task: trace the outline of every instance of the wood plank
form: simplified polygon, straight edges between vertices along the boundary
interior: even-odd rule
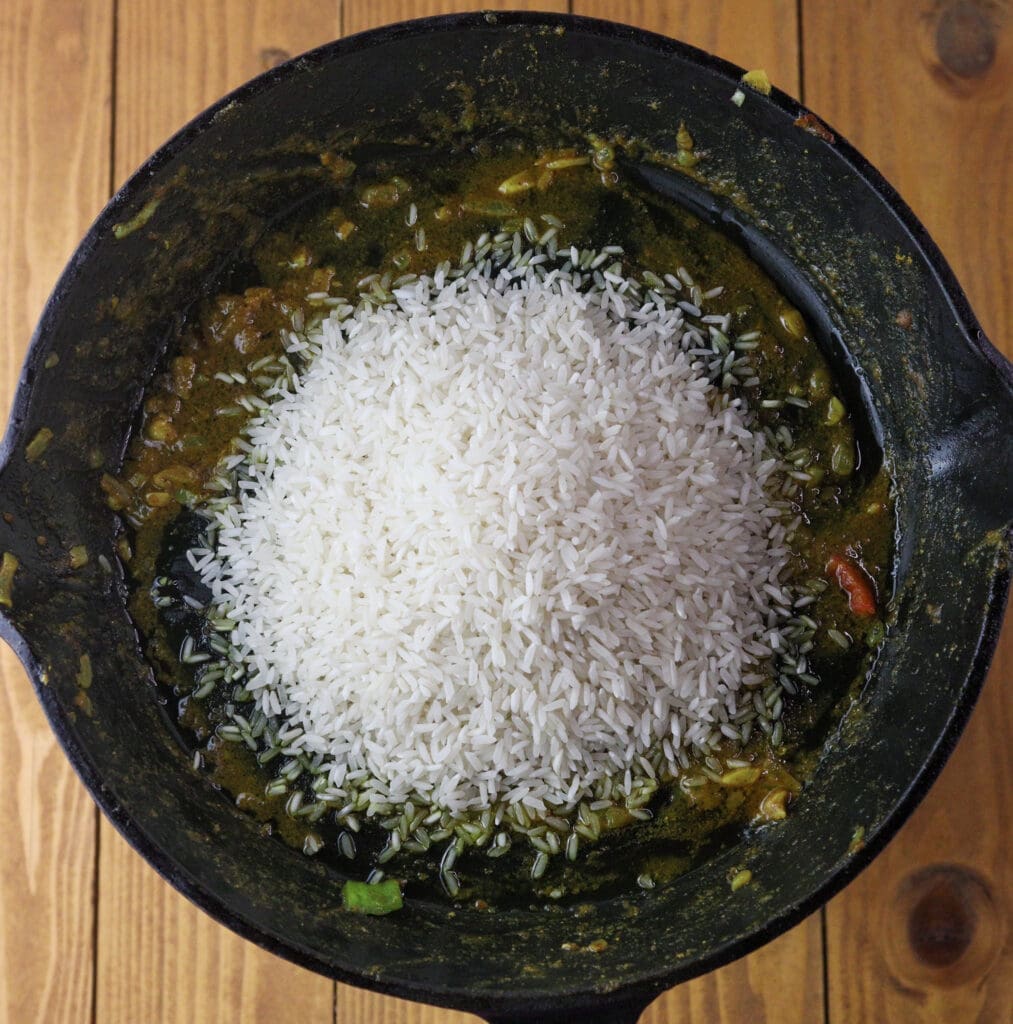
[[[39,4],[26,0],[7,0],[0,8],[0,223],[0,406],[7,412],[30,334],[60,270],[108,195],[112,45],[112,2],[76,0]],[[22,668],[5,645],[0,653],[0,770],[7,781],[7,828],[0,849],[0,1023],[89,1021],[92,1001],[96,809],[57,745]]]
[[[823,1018],[821,929],[816,915],[788,935],[741,962],[679,988],[656,1000],[643,1019],[646,1024],[739,1022],[745,1020],[808,1024]],[[748,67],[764,67],[780,87],[798,93],[799,75],[794,2],[783,0],[668,5],[627,0],[575,0],[574,13],[622,21],[672,35]],[[338,986],[338,1019],[376,1024],[457,1024],[477,1019]],[[400,0],[369,4],[350,2],[346,4],[345,32],[356,31],[391,20],[447,10],[450,6]],[[462,3],[453,9],[466,9],[474,5]]]
[[[321,1024],[333,1020],[333,983],[279,959],[242,940],[204,915],[164,882],[103,822],[100,840],[99,941],[96,984],[97,1021],[208,1022],[271,1022],[295,1020]],[[210,0],[200,4],[168,5],[150,0],[119,5],[115,175],[120,181],[172,132],[222,94],[283,59],[336,37],[340,26],[340,3]]]
[[[654,0],[574,0],[573,13],[621,22],[673,37],[717,55],[748,69],[763,68],[776,86],[794,95],[798,95],[799,83],[798,38],[795,0],[712,0],[704,4],[691,0],[670,0],[661,4]]]
[[[339,984],[337,988],[337,1003],[336,1024],[480,1024],[480,1018],[476,1016],[381,995],[357,988]]]
[[[568,10],[567,0],[487,0],[483,3],[477,3],[472,0],[345,0],[343,30],[346,35],[382,25],[410,19],[442,14],[458,13],[476,10],[493,10],[498,9],[548,11],[564,13]]]
[[[883,171],[926,224],[964,285],[986,332],[1013,357],[1013,269],[1011,265],[1009,165],[1013,154],[1013,30],[1006,5],[964,2],[940,3],[883,0],[857,9],[808,0],[803,4],[807,104],[837,127]],[[1013,829],[1013,760],[1008,739],[1013,722],[1008,686],[1013,675],[1013,624],[1008,623],[983,697],[957,750],[924,804],[876,862],[829,906],[827,940],[830,1021],[837,1024],[860,1020],[987,1022],[1010,1021],[1013,1002],[1013,907],[1013,864],[1004,848]]]

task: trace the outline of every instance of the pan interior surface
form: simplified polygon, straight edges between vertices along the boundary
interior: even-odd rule
[[[354,37],[298,59],[238,91],[177,136],[116,197],[73,259],[40,324],[7,442],[9,454],[46,427],[55,435],[41,464],[11,457],[0,474],[0,487],[14,508],[9,544],[20,560],[16,597],[4,627],[38,684],[41,701],[77,768],[118,827],[172,883],[239,932],[318,971],[406,995],[493,1012],[508,1004],[514,979],[524,978],[526,1000],[623,990],[647,996],[739,955],[797,921],[840,887],[886,841],[938,771],[977,695],[1005,598],[1010,496],[987,482],[1008,441],[1009,379],[985,354],[966,305],[937,252],[890,190],[856,155],[797,128],[787,99],[749,94],[741,110],[729,101],[737,76],[724,65],[678,44],[597,22],[513,16],[437,19]],[[343,912],[328,868],[258,834],[256,823],[225,801],[211,798],[160,707],[125,604],[126,584],[114,546],[119,524],[103,502],[99,476],[119,466],[146,382],[194,301],[222,286],[266,227],[320,184],[319,152],[355,141],[360,147],[423,143],[437,131],[459,138],[521,134],[537,142],[587,134],[632,135],[661,152],[675,152],[679,121],[686,122],[706,157],[697,180],[645,166],[638,171],[734,234],[818,325],[820,336],[868,417],[866,432],[885,453],[898,488],[894,621],[862,699],[847,714],[790,819],[660,888],[564,908],[520,907],[494,914],[422,900],[387,918],[361,918]],[[69,575],[58,554],[33,543],[41,531],[76,540],[95,555],[84,570]],[[754,883],[730,894],[729,873],[748,860]],[[79,683],[86,654],[95,681],[83,696]]]

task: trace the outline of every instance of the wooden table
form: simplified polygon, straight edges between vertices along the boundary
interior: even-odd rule
[[[33,325],[61,267],[111,192],[169,134],[221,94],[281,60],[339,35],[401,19],[479,6],[459,0],[0,0],[0,385],[7,408]],[[0,854],[0,1024],[215,1022],[416,1024],[476,1020],[330,983],[267,954],[216,924],[161,881],[101,817],[57,746],[20,666],[6,648],[0,659],[0,777],[6,778],[7,826]],[[1013,356],[1011,248],[1013,181],[1013,34],[1008,3],[991,0],[710,0],[552,0],[515,2],[490,6],[532,6],[628,21],[686,40],[747,67],[764,67],[776,84],[802,99],[872,159],[921,217],[958,273],[989,336]],[[1001,1024],[1013,1020],[1013,860],[1007,847],[1013,820],[1010,679],[1013,631],[1007,628],[981,702],[956,753],[925,803],[877,862],[824,910],[754,955],[659,998],[643,1019],[654,1024],[851,1024],[868,1022]]]

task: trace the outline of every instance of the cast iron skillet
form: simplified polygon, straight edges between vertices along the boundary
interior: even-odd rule
[[[313,970],[386,992],[478,1012],[492,1021],[632,1020],[663,989],[742,955],[796,923],[845,885],[893,836],[937,775],[971,712],[995,644],[1009,579],[1012,371],[983,336],[954,277],[925,231],[885,181],[845,142],[817,137],[793,125],[801,110],[787,95],[749,93],[741,110],[729,102],[741,71],[687,46],[630,28],[572,17],[506,14],[439,18],[394,26],[333,43],[270,72],[213,106],[158,151],[113,199],[80,246],[45,309],[24,368],[0,469],[0,547],[19,562],[1,628],[31,675],[54,730],[87,786],[123,835],[177,888],[238,933]],[[120,527],[98,488],[99,474],[118,467],[145,383],[188,305],[221,282],[266,221],[321,184],[318,149],[356,133],[363,144],[445,129],[467,134],[470,116],[464,84],[474,90],[475,132],[626,131],[672,152],[680,118],[690,125],[710,181],[727,183],[723,198],[672,172],[630,167],[737,233],[811,317],[882,441],[897,481],[898,531],[894,623],[860,705],[849,712],[807,793],[787,821],[667,886],[592,903],[586,913],[536,908],[490,914],[413,900],[398,915],[362,919],[340,911],[332,869],[256,834],[255,825],[192,770],[157,695],[125,609],[125,578],[113,545]],[[727,871],[748,862],[755,882],[731,896]],[[54,433],[42,456],[29,461],[25,446],[44,426]],[[66,551],[83,543],[91,554],[86,568],[71,572]],[[90,656],[95,680],[83,697],[77,680],[83,653]],[[601,953],[562,950],[599,939],[608,943]],[[865,849],[848,852],[857,825],[865,827]],[[116,223],[136,229],[117,239]]]

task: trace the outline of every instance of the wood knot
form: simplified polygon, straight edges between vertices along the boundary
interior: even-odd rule
[[[963,956],[972,943],[976,929],[978,914],[973,902],[962,889],[961,881],[945,874],[931,879],[909,911],[908,922],[908,939],[914,955],[931,967],[941,968],[951,966]]]
[[[953,987],[979,983],[993,966],[1004,944],[1006,924],[987,882],[967,867],[946,864],[927,867],[910,874],[900,885],[887,931],[887,953],[895,979],[904,987]]]
[[[285,62],[290,58],[290,53],[284,49],[273,47],[260,49],[260,58],[261,64],[264,70],[268,70]]]
[[[961,78],[978,78],[985,74],[994,63],[997,49],[997,27],[989,13],[981,4],[972,0],[957,0],[943,9],[936,26],[935,39],[936,52],[941,63],[948,72]]]

